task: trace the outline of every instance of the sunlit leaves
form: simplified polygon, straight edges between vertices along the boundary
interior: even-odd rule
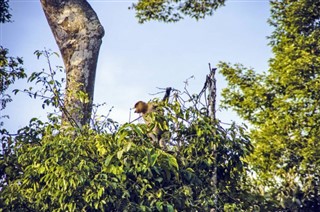
[[[210,124],[210,119],[195,111],[191,119],[185,120],[184,110],[175,103],[174,105],[166,105],[166,110],[179,113],[179,115],[172,114],[167,117],[181,117],[174,119],[166,118],[170,122],[179,122],[182,117],[180,124],[168,124],[176,130],[175,137],[180,133],[191,133],[178,138],[186,138],[179,148],[170,147],[170,152],[165,151],[158,147],[152,145],[148,136],[148,127],[142,124],[125,124],[112,134],[104,133],[102,134],[85,127],[81,132],[70,128],[60,128],[59,126],[41,122],[36,119],[32,121],[33,125],[21,131],[22,135],[18,138],[21,145],[17,150],[21,171],[19,177],[1,191],[4,195],[5,207],[10,209],[13,198],[25,199],[29,206],[38,211],[51,210],[108,210],[112,209],[117,211],[130,210],[163,210],[168,211],[210,208],[214,206],[212,199],[212,191],[210,181],[214,167],[218,165],[219,187],[222,192],[229,192],[230,196],[238,197],[240,193],[228,188],[238,186],[243,167],[241,157],[250,152],[250,148],[246,144],[247,140],[235,127],[228,130],[218,129],[218,136],[213,134],[214,125]],[[228,200],[221,195],[221,205],[227,204]],[[19,202],[15,204],[15,209],[20,209],[25,206]],[[218,146],[218,155],[214,156],[213,151]],[[33,141],[38,141],[29,145],[23,141]],[[13,188],[17,189],[15,193],[10,193]],[[21,187],[15,188],[19,183]],[[29,136],[34,133],[34,138]],[[182,130],[177,129],[178,125]],[[187,109],[189,114],[191,109]]]
[[[224,5],[225,0],[182,0],[184,1],[178,0],[140,0],[136,3],[134,3],[130,9],[134,9],[136,12],[136,16],[141,24],[142,23],[152,20],[156,20],[166,22],[176,22],[182,19],[186,16],[193,18],[197,20],[205,18],[207,16],[211,16],[215,10]]]
[[[31,120],[29,125],[19,130],[17,136],[8,135],[5,139],[8,143],[14,141],[10,149],[10,158],[12,164],[8,165],[6,160],[0,164],[6,174],[0,190],[1,195],[0,204],[3,209],[14,211],[19,211],[27,208],[36,211],[44,211],[53,210],[58,211],[105,210],[122,211],[154,211],[158,210],[169,211],[209,210],[215,207],[222,208],[226,205],[236,202],[247,202],[241,190],[241,183],[247,166],[244,159],[252,150],[249,140],[242,128],[232,125],[226,129],[221,126],[219,121],[213,122],[207,114],[208,110],[196,95],[187,95],[191,100],[167,102],[153,100],[157,105],[157,109],[147,117],[152,124],[148,125],[144,124],[127,123],[120,126],[114,121],[106,117],[101,121],[94,121],[92,128],[86,125],[82,127],[60,126],[61,119],[59,115],[49,114],[47,123],[35,118]],[[44,99],[43,104],[65,109],[61,103],[63,97],[60,88],[63,81],[55,79],[56,71],[51,68],[49,57],[53,54],[47,51],[35,51],[37,57],[45,56],[49,66],[49,72],[44,71],[32,73],[27,82],[41,85],[42,90],[34,91],[33,86],[23,90],[33,98],[39,97]],[[155,126],[166,132],[162,135],[167,145],[165,149],[154,144],[148,135]],[[79,92],[75,96],[82,102],[87,102],[87,94]],[[218,180],[216,186],[217,190],[213,189],[212,179],[215,171]],[[219,206],[212,200],[219,194]],[[183,105],[191,101],[194,105]],[[64,70],[58,67],[58,71]]]
[[[319,55],[320,26],[319,24],[320,14],[318,1],[301,0],[297,1],[291,0],[276,0],[271,2],[271,16],[270,23],[276,28],[270,37],[270,42],[274,55],[270,62],[270,68],[268,73],[258,74],[240,65],[220,64],[221,73],[226,76],[229,83],[228,87],[223,91],[224,106],[233,108],[240,116],[250,123],[252,129],[251,134],[255,148],[255,152],[248,160],[256,176],[253,180],[257,187],[263,188],[260,193],[268,204],[261,203],[260,207],[265,207],[269,210],[315,210],[319,205],[319,201],[314,197],[319,195],[319,191],[313,193],[314,189],[318,190],[319,178],[319,170],[315,168],[320,165],[318,160],[320,151],[318,147],[319,123],[320,114],[318,109],[320,100],[319,89],[320,70]],[[308,186],[309,190],[303,189]]]

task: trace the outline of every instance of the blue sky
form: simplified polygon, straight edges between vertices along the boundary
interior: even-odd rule
[[[143,24],[138,24],[134,12],[127,9],[135,1],[109,0],[91,0],[89,2],[97,14],[106,32],[100,51],[96,77],[94,103],[107,103],[107,108],[99,112],[107,115],[109,107],[114,106],[111,117],[122,123],[129,120],[130,108],[139,100],[147,101],[153,98],[150,93],[158,93],[157,87],[165,88],[169,86],[183,90],[185,80],[191,76],[196,78],[189,81],[189,92],[198,93],[202,88],[206,74],[208,74],[208,62],[213,66],[220,61],[235,63],[241,63],[260,72],[268,70],[268,61],[272,54],[266,37],[271,34],[272,29],[267,22],[270,14],[269,9],[269,1],[263,0],[230,0],[211,17],[198,21],[187,18],[177,23],[167,24],[153,21]],[[59,51],[45,17],[39,0],[10,0],[14,22],[0,25],[0,44],[10,50],[10,55],[23,57],[26,71],[29,74],[47,67],[44,59],[38,61],[33,53],[36,50],[50,49],[59,53]],[[5,128],[14,131],[21,127],[25,126],[32,117],[46,119],[46,111],[42,110],[41,103],[22,94],[18,94],[2,113],[10,115],[10,119],[5,121]],[[239,121],[235,113],[228,111],[219,111],[217,116],[224,121],[229,122],[233,120]],[[221,75],[217,75],[217,85],[219,91],[226,86],[226,82]],[[52,60],[52,65],[63,65],[61,57]],[[21,88],[29,86],[21,79],[16,85]]]

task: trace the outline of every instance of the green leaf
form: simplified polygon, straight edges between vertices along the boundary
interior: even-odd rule
[[[120,160],[121,159],[124,152],[124,149],[120,150],[117,152],[117,158]]]
[[[159,155],[157,152],[151,155],[151,166],[154,166],[157,161]]]
[[[166,207],[167,207],[167,211],[170,212],[174,212],[174,208],[173,205],[167,204]]]
[[[174,168],[179,169],[179,166],[177,162],[176,158],[172,157],[174,156],[169,156],[168,161],[169,159],[169,165],[172,167],[176,167]]]
[[[105,166],[109,166],[110,163],[114,155],[108,155],[104,163]]]
[[[163,203],[158,201],[157,203],[156,201],[156,207],[158,211],[163,211]]]

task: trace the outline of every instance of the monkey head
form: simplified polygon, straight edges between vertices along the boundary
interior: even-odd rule
[[[146,114],[148,111],[148,104],[142,101],[138,101],[134,106],[135,110],[135,113],[139,113]]]

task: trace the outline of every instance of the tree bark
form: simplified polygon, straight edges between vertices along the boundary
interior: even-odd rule
[[[209,115],[211,119],[213,125],[215,125],[215,130],[216,128],[217,129],[216,108],[216,77],[215,79],[216,68],[211,68],[211,65],[209,64],[210,73],[207,77],[208,87],[209,96],[208,94],[209,110]],[[218,198],[218,189],[217,168],[217,164],[218,166],[217,159],[217,148],[215,144],[213,151],[214,160],[214,164],[215,166],[212,174],[211,182],[213,193],[214,193],[213,200],[215,204],[215,207],[210,210],[210,212],[219,211]],[[216,138],[217,132],[216,130],[212,133],[214,133],[214,137]]]
[[[66,91],[64,101],[64,105],[62,113],[62,125],[71,124],[79,127],[90,123],[91,114],[93,101],[96,67],[100,48],[104,34],[104,30],[95,12],[86,0],[40,0],[45,14],[58,46],[62,55],[66,71]],[[85,96],[88,98],[83,98]]]

